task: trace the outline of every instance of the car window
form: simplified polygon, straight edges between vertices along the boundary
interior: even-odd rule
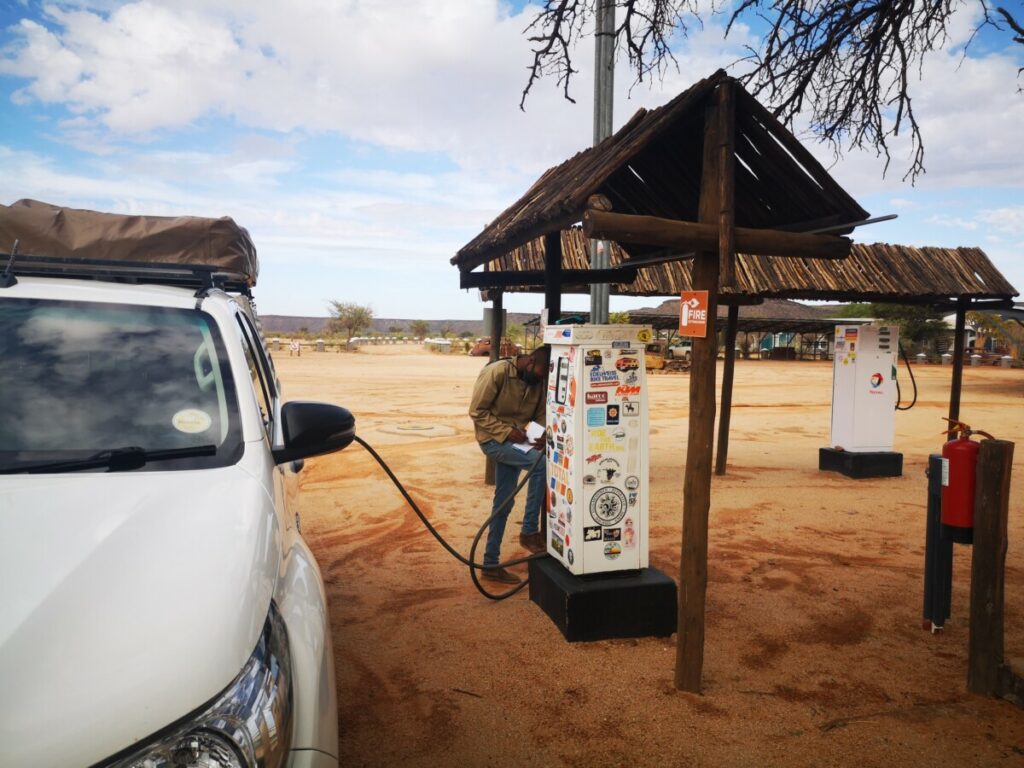
[[[180,461],[147,463],[146,470],[173,470],[224,465],[237,461],[242,449],[240,424],[231,373],[223,341],[213,318],[199,310],[48,300],[6,299],[0,301],[0,389],[5,403],[0,411],[0,467],[14,468],[23,463],[81,458],[102,451],[136,446],[149,451],[215,444],[218,453]]]
[[[274,406],[274,400],[276,393],[272,378],[268,373],[261,350],[252,337],[247,322],[239,312],[236,317],[252,385],[261,414],[264,426],[268,436],[273,437]]]

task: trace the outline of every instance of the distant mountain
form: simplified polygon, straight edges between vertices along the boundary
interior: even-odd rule
[[[264,332],[268,336],[293,334],[302,332],[317,335],[325,334],[330,318],[324,317],[269,315],[260,314],[260,319]],[[483,320],[451,320],[428,320],[431,334],[440,334],[444,329],[458,336],[465,332],[469,332],[475,337],[483,336]],[[402,333],[407,333],[411,319],[374,318],[371,331],[378,333],[388,333],[391,327],[400,328]],[[529,313],[515,313],[509,312],[506,319],[509,324],[520,325],[537,316]]]

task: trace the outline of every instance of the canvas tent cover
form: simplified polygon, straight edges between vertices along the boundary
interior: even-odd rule
[[[230,218],[170,217],[114,214],[61,207],[33,200],[20,200],[9,206],[0,206],[0,252],[10,253],[15,241],[19,241],[18,254],[46,257],[91,259],[109,261],[203,266],[242,276],[247,286],[255,286],[259,269],[256,249],[247,231]]]

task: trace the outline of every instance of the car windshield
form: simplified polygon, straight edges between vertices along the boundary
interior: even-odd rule
[[[17,471],[19,467],[54,461],[72,461],[104,452],[131,448],[153,453],[157,458],[144,464],[144,470],[174,470],[227,465],[238,460],[242,450],[241,429],[230,370],[218,328],[209,314],[196,310],[46,300],[2,299],[0,311],[0,471]],[[186,450],[202,446],[215,446],[215,452]]]

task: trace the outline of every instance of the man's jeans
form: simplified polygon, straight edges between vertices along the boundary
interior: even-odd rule
[[[530,468],[542,452],[531,450],[525,453],[515,448],[512,442],[499,443],[490,439],[480,445],[482,451],[495,461],[495,491],[491,514],[497,511],[498,504],[509,496],[518,484],[521,470]],[[539,529],[539,517],[545,493],[546,463],[542,457],[531,470],[527,486],[526,506],[522,528],[522,535],[535,534]],[[494,518],[490,524],[483,561],[485,565],[495,565],[499,563],[500,548],[508,516],[514,506],[514,501],[506,504],[501,514]]]

